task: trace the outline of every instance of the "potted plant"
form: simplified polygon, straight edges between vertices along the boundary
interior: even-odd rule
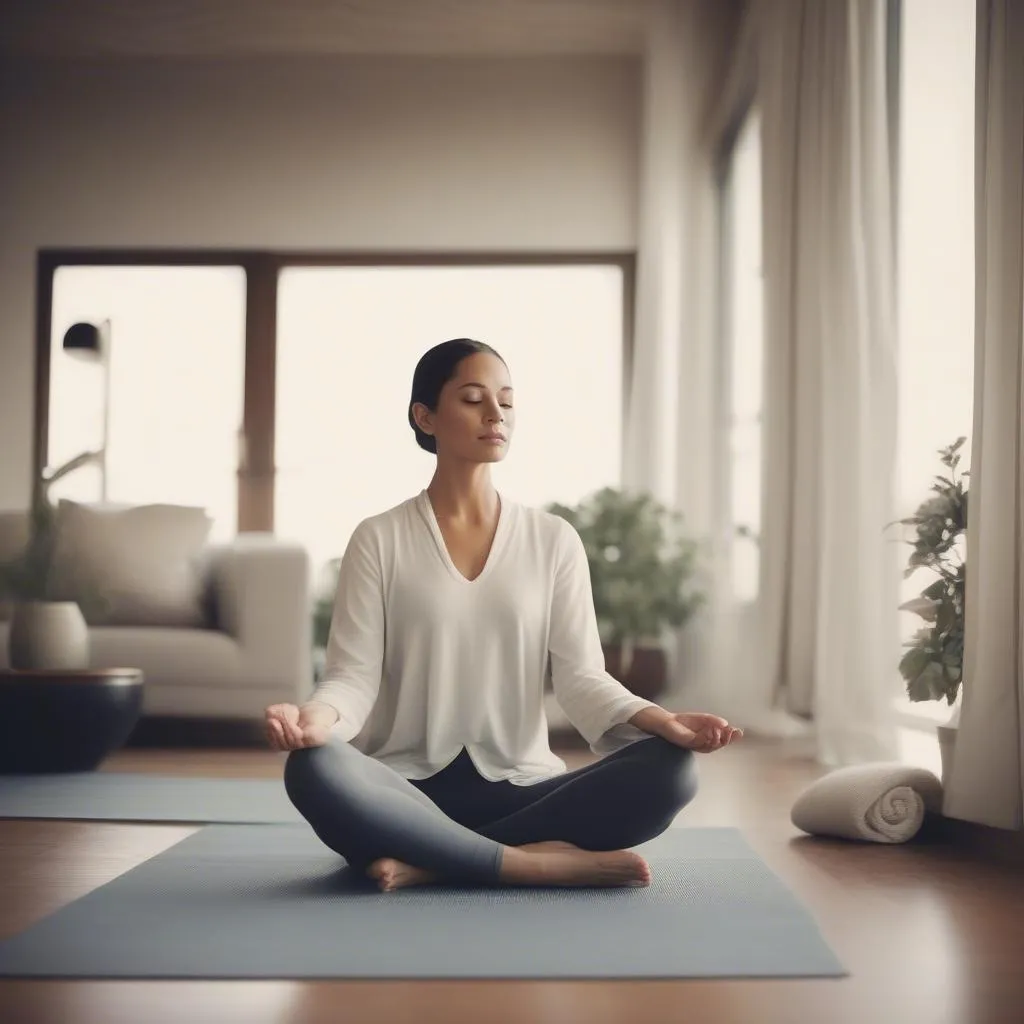
[[[321,582],[313,601],[312,614],[314,681],[319,682],[323,675],[326,651],[333,614],[341,562],[341,558],[335,558],[328,561],[324,567]]]
[[[956,473],[966,437],[960,437],[952,445],[939,451],[941,462],[949,473],[937,475],[931,488],[932,496],[923,501],[914,514],[900,521],[904,525],[914,527],[913,547],[903,576],[907,578],[923,568],[935,577],[918,597],[901,604],[900,608],[919,616],[925,623],[905,645],[907,649],[899,665],[910,701],[946,700],[948,706],[954,706],[963,681],[966,563],[961,541],[967,529],[968,492],[963,483],[969,472]],[[959,710],[959,705],[949,723],[938,727],[943,776],[947,777],[953,754]]]
[[[636,694],[652,700],[667,684],[667,660],[664,643],[665,629],[685,626],[705,600],[696,583],[698,545],[684,534],[682,515],[667,509],[649,494],[631,495],[614,488],[601,489],[573,508],[553,502],[545,510],[566,519],[580,534],[588,559],[595,606],[608,671]]]
[[[78,602],[60,599],[54,592],[54,564],[56,543],[55,512],[41,483],[35,490],[29,516],[27,544],[20,553],[0,567],[0,596],[12,601],[13,607],[8,640],[8,658],[11,668],[21,670],[79,670],[89,666],[88,629]]]

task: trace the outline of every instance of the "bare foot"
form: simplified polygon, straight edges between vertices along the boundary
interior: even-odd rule
[[[625,850],[611,851],[586,851],[567,844],[558,844],[560,848],[552,849],[552,844],[530,844],[535,847],[544,846],[548,849],[507,848],[504,854],[500,880],[506,884],[523,885],[580,886],[617,887],[626,886],[646,886],[650,884],[651,876],[649,865],[640,855]]]
[[[430,871],[412,866],[392,858],[382,858],[373,862],[366,871],[367,876],[377,879],[378,887],[381,891],[393,891],[401,888],[430,883],[437,881],[439,877]]]
[[[377,879],[380,891],[392,891],[402,888],[437,882],[440,876],[433,872],[410,865],[393,858],[382,858],[373,862],[366,871],[367,876]],[[528,851],[543,852],[574,850],[580,849],[570,843],[559,841],[543,841],[531,844],[526,844],[517,848]]]

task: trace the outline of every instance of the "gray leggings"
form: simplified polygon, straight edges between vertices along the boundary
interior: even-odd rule
[[[284,782],[289,799],[321,840],[361,875],[372,861],[387,856],[454,880],[493,885],[499,878],[504,847],[559,839],[589,850],[613,850],[631,847],[661,834],[697,791],[695,755],[657,736],[637,741],[586,766],[527,786],[485,780],[478,774],[465,748],[449,766],[427,779],[411,780],[333,736],[325,745],[290,752],[285,765]]]

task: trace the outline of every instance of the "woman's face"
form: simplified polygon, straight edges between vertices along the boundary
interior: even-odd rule
[[[436,412],[430,412],[425,405],[417,403],[414,407],[414,414],[421,428],[435,437],[439,454],[471,462],[498,462],[503,459],[511,442],[514,426],[513,392],[507,367],[500,359],[487,353],[474,353],[459,362],[455,375],[442,388]],[[500,436],[504,441],[493,440],[494,435]]]

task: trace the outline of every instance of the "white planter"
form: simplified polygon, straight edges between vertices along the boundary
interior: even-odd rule
[[[14,608],[8,639],[9,663],[12,669],[70,671],[86,669],[89,665],[89,643],[88,628],[80,608],[76,602],[37,602],[18,602]]]
[[[940,749],[943,787],[947,785],[952,771],[956,740],[960,715],[960,703],[955,704],[949,723],[937,725],[937,730]]]

